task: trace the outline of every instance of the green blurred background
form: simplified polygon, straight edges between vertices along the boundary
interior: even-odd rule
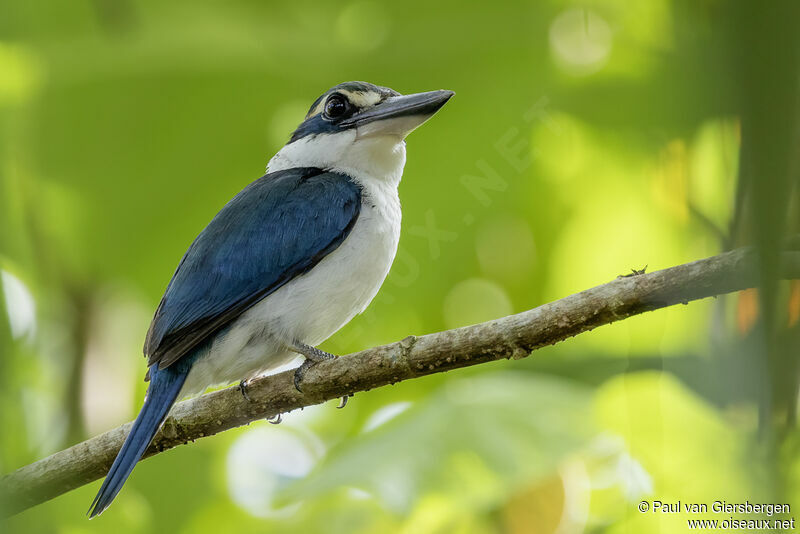
[[[262,171],[318,95],[342,80],[365,80],[406,92],[451,88],[458,96],[408,140],[408,161],[400,191],[405,213],[400,251],[387,281],[372,306],[323,346],[342,354],[403,338],[501,317],[607,281],[636,268],[660,269],[751,243],[762,259],[763,288],[647,314],[590,332],[521,361],[503,361],[356,395],[344,411],[329,404],[286,415],[281,425],[255,424],[164,453],[140,464],[112,508],[92,523],[83,516],[100,482],[90,484],[0,523],[4,533],[173,532],[477,533],[685,532],[688,514],[638,513],[639,500],[800,503],[800,433],[796,430],[799,285],[772,281],[781,238],[799,231],[798,3],[707,0],[469,2],[158,2],[150,0],[7,1],[0,16],[0,270],[0,474],[134,418],[145,391],[141,345],[152,313],[183,251],[219,208]]]

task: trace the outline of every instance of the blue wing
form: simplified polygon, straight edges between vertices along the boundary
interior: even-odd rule
[[[358,217],[361,201],[361,188],[344,175],[313,168],[297,168],[268,174],[245,188],[224,207],[194,241],[182,259],[160,303],[147,335],[144,351],[149,358],[148,366],[157,364],[161,370],[171,365],[250,307],[295,277],[307,272],[346,238]]]

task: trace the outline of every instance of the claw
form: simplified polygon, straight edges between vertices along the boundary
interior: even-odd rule
[[[341,409],[345,407],[347,404],[349,397],[349,395],[345,395],[340,398],[340,402],[338,406],[337,405],[337,409]]]
[[[283,414],[279,413],[274,416],[266,419],[268,423],[275,425],[280,424],[282,421],[282,415]]]
[[[251,397],[250,399],[248,392],[247,394],[247,389],[249,384],[249,380],[241,380],[238,387],[241,393],[245,400],[246,400],[251,403]]]
[[[300,385],[307,370],[311,367],[322,361],[338,358],[336,355],[328,353],[317,348],[303,343],[298,340],[294,340],[287,348],[304,356],[307,359],[295,370],[294,379],[294,385],[297,390],[302,393]]]
[[[300,366],[296,368],[294,375],[294,385],[298,392],[302,392],[300,385],[303,379],[305,374],[309,368],[314,366],[317,363],[310,359],[306,359]]]

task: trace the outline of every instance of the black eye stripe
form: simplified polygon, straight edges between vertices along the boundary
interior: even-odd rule
[[[333,87],[315,100],[311,106],[304,120],[291,135],[289,143],[314,135],[337,133],[352,126],[343,126],[341,123],[362,110],[362,106],[369,109],[373,104],[373,100],[377,100],[374,104],[380,103],[390,97],[400,95],[395,91],[387,88],[361,82],[347,82]],[[334,117],[325,112],[329,101],[332,97],[341,98],[345,106],[344,113]],[[371,98],[377,94],[377,99]],[[351,96],[355,102],[350,100]]]

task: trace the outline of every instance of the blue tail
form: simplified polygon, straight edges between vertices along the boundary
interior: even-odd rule
[[[155,363],[150,368],[150,383],[144,404],[124,443],[110,469],[88,512],[90,518],[97,516],[107,508],[119,492],[138,461],[144,453],[173,405],[188,375],[188,368],[180,368],[186,366],[176,366],[159,370]]]

